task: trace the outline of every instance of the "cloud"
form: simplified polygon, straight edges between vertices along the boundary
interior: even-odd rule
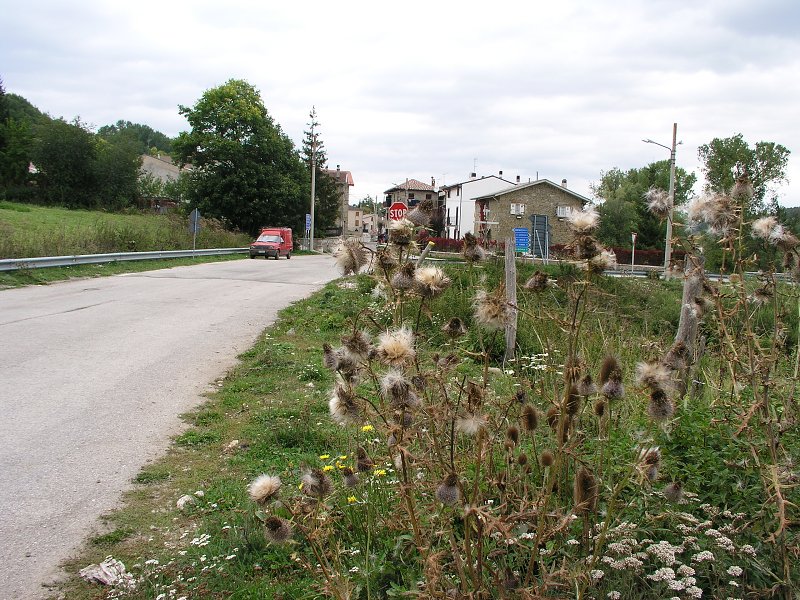
[[[612,167],[626,169],[669,158],[665,150],[639,141],[647,137],[669,145],[673,121],[679,123],[678,165],[699,173],[697,146],[741,131],[749,142],[772,140],[800,152],[800,117],[797,100],[800,45],[792,25],[799,21],[800,5],[788,0],[691,2],[687,0],[613,0],[601,3],[579,0],[547,4],[501,0],[494,3],[409,1],[401,5],[367,2],[263,5],[243,0],[221,4],[203,0],[196,2],[83,3],[72,5],[36,0],[7,16],[0,28],[0,51],[7,59],[2,76],[8,91],[19,93],[53,116],[76,117],[98,126],[124,119],[147,124],[172,136],[186,127],[177,105],[192,105],[204,91],[231,78],[244,78],[260,89],[268,110],[291,138],[300,143],[311,106],[316,105],[330,163],[352,172],[356,182],[350,198],[373,195],[408,177],[453,182],[465,179],[473,169],[486,176],[503,170],[506,177],[568,179],[571,189],[589,196],[591,183]],[[792,156],[788,171],[792,184],[782,189],[784,204],[800,205],[800,168]]]

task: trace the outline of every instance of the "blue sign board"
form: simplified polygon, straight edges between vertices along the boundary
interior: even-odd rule
[[[310,214],[306,214],[306,222],[305,229],[308,233],[310,231],[311,227],[311,216]]]
[[[513,229],[515,241],[515,252],[528,252],[530,247],[530,239],[529,230],[526,228],[515,228]]]

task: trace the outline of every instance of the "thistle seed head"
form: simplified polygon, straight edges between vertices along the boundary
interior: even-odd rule
[[[458,487],[458,478],[454,473],[450,473],[445,477],[436,490],[436,498],[443,504],[448,505],[452,505],[459,501],[460,493]]]
[[[554,463],[554,458],[553,452],[547,449],[541,452],[540,459],[540,463],[542,467],[551,467]]]
[[[462,336],[467,333],[467,329],[462,320],[457,317],[453,317],[442,327],[442,331],[449,337],[454,339]]]
[[[524,289],[538,293],[545,291],[549,286],[551,282],[547,274],[541,271],[537,270],[533,274],[523,285]]]
[[[265,538],[271,543],[278,545],[288,542],[292,536],[292,529],[291,525],[287,520],[274,516],[269,516],[265,522]]]
[[[341,240],[333,252],[333,256],[337,264],[343,275],[347,275],[357,273],[368,261],[368,257],[367,250],[358,241],[352,240]]]
[[[400,268],[393,276],[391,280],[391,284],[394,289],[398,291],[405,291],[412,290],[415,286],[416,282],[414,276],[416,269],[414,263],[406,262]]]
[[[330,479],[325,472],[318,468],[308,468],[303,474],[301,478],[303,492],[307,495],[315,498],[320,499],[328,495],[332,490],[332,484]]]
[[[451,280],[439,267],[423,267],[415,270],[414,277],[416,285],[415,290],[421,297],[430,299],[437,297],[443,293],[451,284]]]
[[[674,503],[678,503],[682,500],[683,496],[683,488],[681,482],[672,482],[664,487],[663,491],[664,497],[670,502]]]
[[[486,417],[480,414],[468,413],[457,418],[455,424],[455,428],[458,432],[468,436],[472,436],[477,434],[482,429],[486,426]]]
[[[357,447],[357,470],[360,472],[367,472],[371,470],[374,466],[374,462],[368,455],[366,451],[363,447]]]
[[[252,481],[248,488],[248,492],[251,499],[258,504],[265,505],[269,503],[279,492],[281,485],[281,481],[279,477],[270,475],[262,474]]]
[[[402,367],[412,363],[416,356],[413,333],[406,326],[399,329],[385,332],[379,337],[379,343],[377,348],[378,356],[384,364],[395,367]]]
[[[502,286],[492,293],[489,293],[484,290],[478,290],[474,303],[474,314],[476,321],[487,329],[492,330],[496,330],[503,329],[511,320],[514,314],[505,297],[505,290]]]
[[[588,234],[595,230],[599,224],[599,215],[594,207],[590,206],[580,211],[573,210],[567,221],[569,227],[575,234]]]
[[[598,484],[593,474],[586,467],[582,467],[575,473],[574,484],[574,498],[575,506],[574,510],[575,514],[583,514],[587,512],[592,512],[596,509],[598,493]]]
[[[400,220],[392,221],[388,227],[389,233],[389,241],[400,248],[408,246],[412,243],[414,234],[415,227],[414,223],[405,218]]]
[[[349,386],[338,383],[334,387],[332,395],[329,401],[329,412],[331,417],[334,422],[342,426],[354,424],[360,420],[361,414],[357,403],[355,394]]]
[[[534,431],[538,426],[539,417],[538,410],[533,405],[526,404],[522,410],[520,421],[524,430],[530,432]]]
[[[652,390],[647,409],[647,413],[653,420],[658,422],[670,420],[674,416],[675,410],[675,406],[673,402],[662,389]]]
[[[352,468],[348,467],[344,467],[341,472],[345,486],[352,488],[357,486],[359,482],[358,474],[354,472]]]
[[[645,199],[648,209],[653,215],[662,220],[667,219],[670,215],[672,207],[668,193],[662,189],[651,186],[645,194]]]

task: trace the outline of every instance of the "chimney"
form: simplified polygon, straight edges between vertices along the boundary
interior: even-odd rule
[[[516,177],[516,183],[520,183],[520,177],[518,174]]]
[[[470,173],[470,179],[475,179],[477,178],[477,174],[475,172],[471,172],[473,173]]]
[[[435,188],[435,178],[433,177],[431,177],[431,186]]]
[[[501,169],[499,172],[499,177],[503,178],[502,177],[503,175],[503,171]]]
[[[340,165],[337,164],[336,170],[338,171],[336,172],[340,171]]]
[[[561,185],[565,188],[567,187],[567,179],[562,179]]]

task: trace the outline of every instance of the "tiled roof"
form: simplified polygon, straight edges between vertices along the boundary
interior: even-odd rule
[[[397,185],[396,185],[383,193],[389,193],[395,191],[405,190],[412,191],[428,191],[432,192],[436,190],[433,186],[429,185],[415,179],[408,179],[407,181]]]
[[[346,184],[349,186],[354,186],[354,181],[352,175],[350,171],[344,171],[337,169],[322,169],[326,174],[335,179],[337,183]]]
[[[580,200],[585,204],[590,203],[590,199],[551,181],[547,179],[541,179],[527,183],[509,186],[508,188],[483,196],[474,199],[477,200],[493,199],[506,194],[530,187],[546,184],[561,190]]]
[[[484,176],[472,178],[459,182],[452,184],[447,185],[443,185],[440,187],[440,191],[456,188],[465,184],[477,181],[494,178],[507,183],[514,185],[512,181],[507,180],[501,177],[494,175]]]

